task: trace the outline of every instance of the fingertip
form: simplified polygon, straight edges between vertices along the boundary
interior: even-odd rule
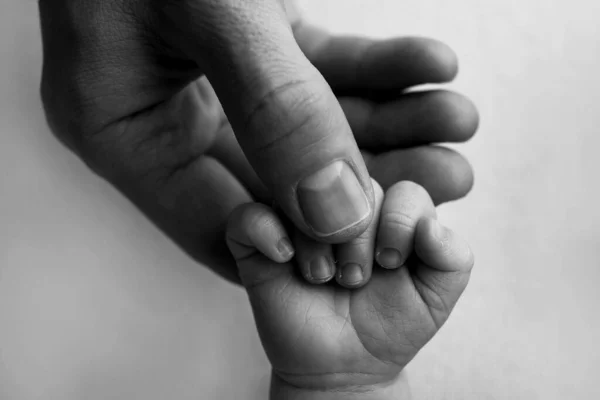
[[[388,269],[397,269],[403,265],[412,252],[416,226],[423,217],[436,215],[435,207],[428,193],[422,186],[410,181],[402,181],[391,186],[388,190],[382,208],[377,237],[377,243],[376,260],[381,267]]]
[[[405,180],[396,183],[389,187],[385,194],[385,200],[384,207],[391,210],[411,208],[411,210],[418,207],[423,209],[428,214],[435,213],[435,208],[431,200],[430,195],[425,187],[413,181]],[[398,204],[402,202],[404,204]]]
[[[376,49],[373,53],[379,55],[379,59],[374,57],[373,60],[378,61],[384,66],[386,62],[381,60],[395,60],[388,65],[394,65],[397,74],[399,68],[404,70],[415,77],[419,77],[410,86],[417,84],[430,83],[443,83],[452,81],[458,74],[459,67],[458,58],[455,52],[446,44],[438,40],[424,37],[405,37],[401,38],[385,40],[378,43]],[[387,70],[380,70],[376,69],[372,72],[383,72]],[[410,59],[410,64],[405,61]],[[380,74],[384,76],[387,74]]]
[[[439,80],[447,82],[454,80],[458,74],[459,70],[459,64],[457,55],[451,47],[440,41],[432,39],[428,48],[432,59],[436,61],[431,64],[438,65]]]
[[[468,160],[463,156],[454,150],[440,146],[432,145],[398,150],[376,156],[370,163],[370,172],[388,191],[400,181],[410,180],[419,184],[428,192],[435,205],[459,199],[469,193],[473,186],[474,182],[473,170]]]
[[[367,284],[371,278],[372,274],[374,255],[374,250],[381,209],[383,203],[384,193],[382,188],[375,180],[371,178],[371,182],[373,190],[375,207],[373,220],[365,232],[358,237],[349,242],[338,245],[336,250],[336,256],[338,261],[338,265],[336,273],[336,281],[342,286],[349,289],[357,289]]]
[[[428,189],[435,205],[451,201],[457,200],[464,197],[473,189],[474,183],[474,174],[473,169],[469,161],[461,154],[442,147],[436,148],[444,152],[443,156],[436,159],[438,164],[435,168],[439,171],[440,176],[444,176],[443,185],[427,181],[427,183]],[[422,181],[426,181],[425,176]]]
[[[276,263],[284,263],[290,261],[295,253],[294,247],[288,236],[284,226],[274,210],[264,205],[256,203],[249,203],[239,207],[233,211],[228,222],[226,237],[228,245],[235,259],[239,260],[248,257],[254,253],[259,252]]]
[[[476,132],[479,126],[479,113],[476,107],[472,101],[463,95],[454,92],[443,90],[434,91],[425,94],[428,98],[430,110],[437,110],[437,114],[433,114],[436,118],[431,123],[443,130],[445,142],[465,142],[472,138]]]
[[[421,70],[427,78],[426,81],[432,83],[441,83],[453,81],[459,72],[459,64],[457,55],[452,48],[445,43],[435,39],[422,37],[410,37],[401,39],[411,44],[413,52],[412,58],[419,61],[419,66]]]
[[[423,218],[417,226],[417,231],[415,239],[415,250],[418,256],[430,267],[437,270],[448,272],[456,271],[467,272],[471,270],[474,264],[474,256],[468,243],[453,231],[439,223],[435,218]]]
[[[424,218],[418,223],[415,238],[415,249],[421,253],[425,257],[426,255],[437,259],[437,258],[445,256],[448,251],[449,245],[449,237],[450,231],[439,223],[439,221],[435,218]]]
[[[310,282],[314,284],[322,284],[326,283],[330,281],[334,278],[335,274],[335,263],[332,257],[328,256],[320,256],[322,257],[313,258],[307,266],[306,271],[304,275],[306,279]]]
[[[464,161],[462,170],[458,168],[455,169],[454,174],[449,178],[455,182],[455,195],[456,199],[462,198],[466,196],[473,189],[475,180],[473,169],[469,161],[465,158],[461,156]]]
[[[398,250],[393,248],[382,248],[377,251],[376,256],[376,260],[379,265],[383,268],[392,270],[398,268],[403,265],[407,258]]]
[[[294,257],[295,251],[294,247],[290,239],[286,236],[278,241],[276,248],[279,255],[282,260],[278,262],[288,262]],[[272,260],[275,261],[277,260]]]
[[[335,274],[335,263],[332,250],[332,245],[325,243],[318,242],[299,231],[297,229],[294,234],[294,240],[296,251],[296,262],[301,274],[308,283],[315,284],[323,284],[334,278]]]
[[[415,245],[416,247],[429,254],[434,253],[438,253],[443,249],[444,245],[443,245],[446,235],[445,228],[434,218],[422,218],[417,225]]]
[[[337,283],[344,287],[348,289],[356,289],[361,287],[365,285],[368,281],[370,277],[370,271],[367,271],[364,266],[360,265],[356,263],[348,263],[338,268],[336,275],[336,279]]]

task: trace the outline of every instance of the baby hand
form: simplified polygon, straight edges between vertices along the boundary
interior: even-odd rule
[[[400,182],[389,189],[384,198],[381,188],[374,182],[378,209],[373,225],[366,233],[371,254],[377,249],[400,249],[405,261],[401,267],[393,269],[374,268],[368,285],[352,290],[335,285],[311,285],[300,276],[296,264],[290,261],[294,254],[281,244],[289,241],[285,226],[273,210],[261,204],[251,203],[238,208],[230,217],[227,233],[227,242],[237,262],[240,278],[248,293],[261,340],[273,368],[272,394],[274,398],[315,399],[354,398],[383,398],[404,367],[443,325],[467,284],[474,261],[469,246],[453,232],[439,225],[433,203],[425,190],[414,183]]]

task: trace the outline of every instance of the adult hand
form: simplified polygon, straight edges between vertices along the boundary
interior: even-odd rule
[[[336,285],[311,285],[302,278],[290,254],[281,254],[276,247],[280,240],[292,234],[283,224],[275,212],[265,205],[254,203],[245,204],[232,213],[227,233],[230,249],[237,260],[241,279],[248,293],[260,337],[273,368],[272,399],[375,399],[394,398],[395,383],[401,370],[433,336],[445,322],[468,282],[474,258],[467,243],[437,222],[434,205],[424,188],[410,182],[401,182],[391,186],[383,199],[383,192],[375,182],[376,205],[374,221],[366,232],[373,231],[364,240],[372,250],[382,245],[400,246],[409,258],[402,266],[389,270],[377,267],[373,270],[370,282],[360,289],[346,289]]]
[[[402,179],[414,180],[427,188],[438,203],[466,195],[472,184],[471,169],[463,158],[448,149],[423,145],[434,142],[467,140],[475,131],[478,116],[470,102],[454,93],[438,92],[403,94],[406,88],[423,83],[449,81],[456,73],[456,58],[446,46],[428,39],[411,38],[377,41],[361,38],[335,37],[304,24],[282,1],[146,0],[39,0],[44,52],[42,97],[51,130],[95,171],[121,191],[169,236],[196,259],[226,277],[237,282],[235,266],[224,243],[224,226],[232,209],[251,200],[276,201],[300,230],[321,241],[342,242],[357,236],[372,222],[373,194],[367,171],[385,187]]]

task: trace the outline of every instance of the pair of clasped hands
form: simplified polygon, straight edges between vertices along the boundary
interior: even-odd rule
[[[292,3],[279,0],[39,0],[44,57],[41,93],[48,121],[53,133],[94,171],[118,189],[191,256],[225,278],[243,285],[248,292],[260,337],[273,368],[272,399],[390,399],[401,370],[442,326],[466,285],[474,260],[467,243],[436,221],[435,205],[465,196],[472,186],[472,169],[460,154],[432,143],[467,141],[475,132],[478,118],[472,102],[453,92],[408,90],[421,84],[449,82],[457,73],[456,55],[444,44],[426,38],[402,38],[377,41],[359,37],[333,36],[302,21]]]

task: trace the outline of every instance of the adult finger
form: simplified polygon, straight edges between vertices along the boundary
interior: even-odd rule
[[[407,37],[379,40],[354,36],[335,36],[319,28],[300,21],[294,27],[295,36],[301,49],[335,90],[402,90],[416,85],[428,83],[441,83],[451,81],[457,75],[458,65],[456,54],[445,44],[433,39],[417,37]]]
[[[474,180],[473,171],[469,163],[463,156],[453,150],[437,146],[423,146],[412,148],[396,150],[385,153],[374,155],[364,152],[367,160],[369,171],[373,178],[386,190],[399,181],[405,180],[414,182],[424,187],[431,197],[436,205],[450,201],[456,200],[466,195],[472,189]]]
[[[454,150],[438,146],[421,146],[412,148],[398,149],[378,154],[363,150],[361,153],[367,165],[370,175],[386,190],[395,183],[406,180],[414,182],[424,187],[437,205],[462,198],[472,189],[474,180],[473,171],[468,161],[461,155]],[[215,148],[210,150],[234,175],[240,178],[242,182],[260,202],[271,202],[272,198],[245,158],[232,133],[228,139],[218,139]]]
[[[340,103],[360,147],[375,151],[401,147],[407,147],[439,142],[464,142],[471,138],[477,130],[479,119],[477,110],[471,101],[462,95],[452,92],[439,90],[405,94],[390,102],[378,103],[364,98],[350,97],[340,98]]]
[[[402,180],[412,180],[424,186],[430,193],[437,204],[463,197],[470,190],[472,183],[472,171],[466,159],[455,152],[444,148],[429,146],[418,147],[413,149],[409,147],[436,142],[456,142],[468,140],[475,131],[477,124],[477,113],[469,100],[455,93],[441,91],[406,95],[396,102],[378,105],[367,100],[355,98],[344,98],[339,100],[361,149],[370,174],[386,189],[393,184]],[[223,124],[209,153],[217,158],[240,179],[259,202],[271,202],[271,195],[258,177],[242,151],[229,124]],[[384,150],[384,153],[374,155],[370,152]]]
[[[327,242],[344,242],[362,233],[371,222],[373,209],[373,192],[367,170],[341,107],[326,81],[306,58],[296,43],[280,1],[266,0],[251,2],[237,2],[235,7],[228,2],[210,2],[210,7],[198,0],[187,0],[188,7],[182,8],[179,3],[172,3],[164,10],[182,33],[177,37],[190,39],[181,45],[199,64],[214,87],[233,127],[241,147],[262,182],[270,189],[278,203],[295,225],[309,235]]]

